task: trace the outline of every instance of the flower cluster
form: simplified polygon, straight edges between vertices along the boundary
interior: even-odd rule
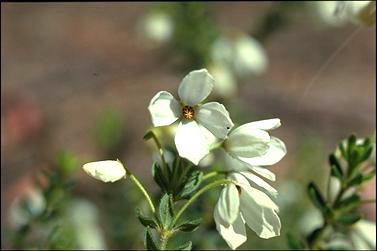
[[[261,178],[253,173],[274,181],[275,177],[273,173],[261,166],[273,165],[282,159],[286,152],[286,147],[282,141],[269,135],[268,131],[280,126],[280,119],[272,119],[248,123],[233,129],[234,125],[226,108],[221,104],[217,102],[202,103],[209,95],[213,89],[214,79],[206,69],[200,69],[189,73],[183,80],[178,89],[179,102],[169,92],[163,91],[158,92],[152,99],[148,107],[154,127],[166,126],[175,123],[179,123],[174,138],[176,148],[179,155],[197,165],[214,148],[214,144],[219,145],[225,151],[230,174],[226,179],[233,180],[235,184],[230,184],[224,187],[214,211],[214,217],[218,231],[233,250],[246,241],[245,223],[262,238],[271,238],[280,234],[281,223],[277,213],[279,209],[269,196],[275,196],[277,191]]]

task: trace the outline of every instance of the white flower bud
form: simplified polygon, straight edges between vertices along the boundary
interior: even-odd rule
[[[86,173],[95,178],[104,182],[114,182],[126,176],[126,172],[123,165],[122,164],[119,160],[115,161],[111,160],[104,160],[106,161],[101,161],[91,162],[83,165],[83,168]]]

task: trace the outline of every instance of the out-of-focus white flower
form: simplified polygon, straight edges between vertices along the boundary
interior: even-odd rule
[[[374,25],[376,21],[376,2],[374,1],[343,1],[345,6],[344,5],[344,10],[351,21],[356,23],[365,25],[370,26]],[[340,4],[342,3],[337,3]]]
[[[209,65],[209,70],[211,73],[215,81],[214,83],[214,87],[213,91],[215,95],[228,98],[229,97],[233,97],[236,93],[237,89],[237,85],[236,80],[231,71],[225,64],[214,64],[210,66]]]
[[[211,51],[211,56],[214,62],[227,65],[233,70],[240,76],[244,76],[248,74],[252,74],[257,75],[264,73],[266,71],[268,64],[268,59],[265,51],[262,45],[255,39],[245,34],[241,34],[231,38],[229,37],[221,37],[216,40],[213,45]]]
[[[161,12],[153,12],[145,17],[143,24],[143,26],[144,32],[147,37],[152,40],[160,43],[167,42],[171,37],[173,32],[174,26],[173,22],[169,16]]]
[[[227,185],[222,191],[214,211],[214,218],[217,230],[231,248],[235,249],[245,242],[247,238],[246,234],[245,223],[260,237],[266,239],[280,235],[281,222],[277,214],[279,210],[278,207],[266,194],[250,185],[250,181],[254,182],[256,181],[250,172],[243,172],[241,173],[232,173],[229,177],[229,179],[236,181],[238,186],[231,184]],[[269,189],[269,185],[265,188]]]
[[[71,205],[68,209],[67,215],[69,215],[70,222],[73,224],[76,234],[78,247],[81,249],[88,249],[93,250],[97,249],[100,250],[106,249],[106,244],[104,239],[104,235],[101,229],[98,224],[98,216],[97,209],[94,204],[89,201],[81,199],[75,199],[71,204]]]
[[[213,153],[210,153],[207,155],[202,159],[200,161],[198,165],[198,166],[202,167],[206,167],[211,165],[215,161],[215,157]]]
[[[316,12],[316,13],[322,22],[328,25],[334,26],[338,26],[342,25],[346,23],[346,17],[344,12],[340,11],[342,7],[343,6],[338,5],[339,1],[315,1],[310,4],[314,4],[314,8]]]
[[[314,208],[309,208],[298,220],[298,226],[301,232],[306,235],[310,233],[317,228],[322,226],[323,224],[323,217],[320,211]]]
[[[228,112],[223,105],[217,102],[212,102],[201,104],[208,96],[213,88],[214,78],[205,69],[189,72],[182,81],[178,89],[178,94],[181,101],[177,101],[170,92],[162,91],[158,92],[151,100],[148,109],[151,115],[153,125],[157,127],[169,125],[179,120],[179,124],[174,139],[176,147],[180,156],[186,158],[197,165],[202,158],[208,154],[211,146],[217,138],[224,139],[229,131],[234,125],[230,117]]]
[[[252,166],[266,166],[275,164],[283,158],[287,151],[284,142],[277,138],[269,135],[268,131],[277,128],[281,125],[279,118],[257,121],[245,124],[237,128],[230,132],[228,137],[224,140],[224,148],[229,155],[246,163]]]
[[[314,2],[317,13],[323,22],[330,25],[337,26],[343,25],[349,21],[359,24],[370,26],[375,24],[376,18],[376,8],[375,1],[318,1]]]
[[[25,197],[18,198],[11,203],[10,210],[10,223],[16,227],[19,227],[23,225],[28,223],[32,217],[36,216],[43,212],[46,206],[46,202],[43,196],[41,191],[38,189],[33,189],[26,193]],[[25,200],[29,213],[21,206],[21,200]]]
[[[99,161],[87,163],[83,165],[83,168],[85,172],[96,179],[100,180],[104,182],[114,182],[126,176],[126,171],[122,163],[118,160],[117,161],[111,160],[106,160],[102,161]]]
[[[358,220],[352,227],[351,234],[350,232],[351,239],[355,249],[358,250],[375,250],[376,248],[376,226],[375,222],[373,222],[365,220]]]

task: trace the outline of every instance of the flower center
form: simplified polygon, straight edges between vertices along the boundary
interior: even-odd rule
[[[182,110],[182,114],[184,118],[189,120],[193,119],[194,114],[194,110],[193,107],[189,106],[185,105],[187,106],[184,106]]]

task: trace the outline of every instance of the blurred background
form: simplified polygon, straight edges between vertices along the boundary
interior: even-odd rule
[[[315,3],[247,2],[198,3],[185,5],[174,3],[165,4],[128,2],[130,3],[1,3],[1,188],[2,248],[12,248],[15,239],[22,246],[32,246],[40,240],[56,241],[54,248],[85,247],[142,249],[143,245],[143,228],[135,216],[134,207],[145,206],[140,193],[131,182],[102,183],[86,175],[81,168],[84,163],[97,160],[118,158],[127,165],[154,195],[159,196],[151,174],[152,156],[154,149],[143,142],[143,135],[152,125],[147,107],[152,97],[160,90],[166,90],[176,96],[179,83],[190,70],[204,68],[213,69],[215,81],[222,82],[221,75],[233,85],[220,88],[209,98],[222,101],[227,107],[236,125],[261,119],[280,118],[283,126],[271,133],[285,142],[288,152],[284,159],[269,169],[277,175],[277,181],[271,184],[279,191],[280,216],[282,223],[282,235],[268,240],[259,239],[252,231],[248,231],[248,241],[240,248],[259,249],[268,248],[287,249],[285,234],[289,231],[304,232],[304,215],[314,208],[306,197],[306,184],[313,180],[324,190],[329,172],[327,155],[335,150],[338,143],[353,133],[360,137],[370,136],[376,129],[376,30],[349,22],[339,23],[328,21]],[[195,249],[228,248],[216,230],[212,214],[220,190],[216,190],[203,197],[199,211],[205,212],[203,223],[196,232],[184,235],[188,239],[192,238]],[[230,63],[216,64],[223,59],[224,44],[235,44],[238,37],[252,37],[258,41],[257,52],[261,54],[258,65],[245,73],[241,65],[232,60],[231,76],[218,69]],[[29,214],[46,204],[35,184],[37,178],[40,187],[49,190],[47,204],[60,210],[56,217],[49,216],[42,222],[31,223],[28,228],[14,234],[15,229],[26,221],[28,216],[17,214],[17,202],[26,197],[35,198]],[[366,219],[375,221],[375,203],[364,205],[361,210]],[[376,198],[375,178],[362,190],[365,198]],[[251,50],[246,48],[239,53],[241,58]],[[155,13],[168,13],[162,17],[153,17]],[[22,239],[22,233],[28,232],[28,237]],[[57,190],[64,195],[59,198]]]

